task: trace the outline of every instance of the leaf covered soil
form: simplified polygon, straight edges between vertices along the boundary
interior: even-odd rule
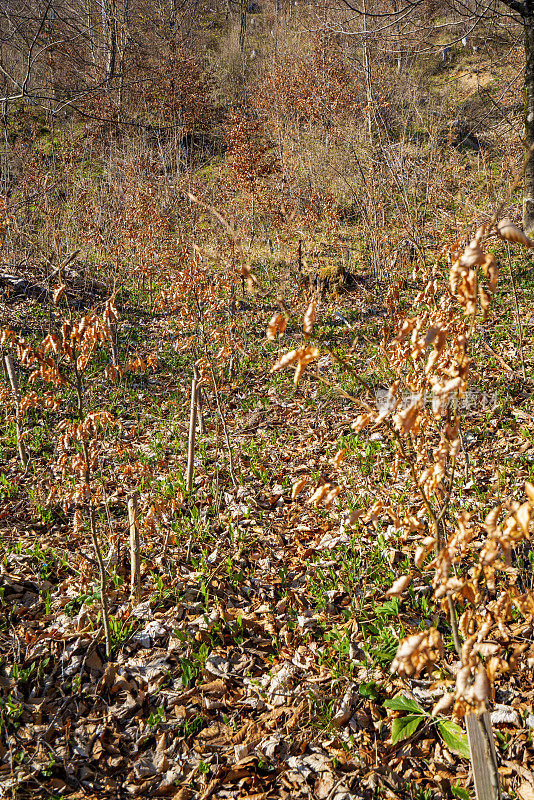
[[[72,519],[49,495],[58,475],[52,473],[53,430],[62,420],[61,409],[29,424],[30,467],[24,471],[18,463],[13,421],[6,426],[1,441],[0,529],[2,556],[0,567],[1,625],[0,780],[7,797],[32,797],[321,798],[469,797],[473,788],[462,725],[431,711],[437,700],[454,686],[458,663],[447,622],[433,599],[429,576],[419,571],[403,596],[385,594],[399,575],[408,570],[418,532],[401,535],[388,514],[374,505],[387,489],[391,508],[416,512],[421,501],[406,475],[392,476],[394,444],[383,431],[352,432],[356,409],[330,387],[354,388],[327,354],[305,374],[296,390],[287,373],[267,374],[277,355],[277,344],[265,343],[264,330],[272,311],[251,295],[239,312],[250,350],[218,393],[233,456],[230,462],[214,394],[205,388],[204,433],[198,433],[193,492],[184,492],[190,365],[169,347],[160,315],[142,319],[133,303],[124,302],[118,324],[119,342],[138,336],[137,354],[158,352],[157,364],[115,385],[91,383],[89,404],[108,408],[121,423],[104,443],[147,482],[140,488],[142,527],[141,602],[131,602],[126,482],[107,480],[98,528],[107,570],[112,655],[105,658],[97,566],[87,531],[73,534]],[[524,479],[532,479],[534,447],[530,382],[520,379],[514,330],[499,328],[501,316],[486,323],[487,340],[510,367],[510,376],[481,344],[477,359],[480,392],[468,410],[456,480],[462,507],[518,499]],[[532,622],[507,625],[499,645],[512,668],[496,677],[492,720],[496,731],[500,772],[505,790],[534,790],[532,735],[533,666]],[[317,321],[333,342],[351,347],[362,374],[372,375],[376,392],[385,380],[374,341],[387,322],[382,288],[372,282],[322,306]],[[437,625],[446,641],[446,655],[438,670],[402,679],[389,671],[401,637]],[[21,329],[36,309],[10,297],[3,307],[7,325]],[[532,588],[531,549],[526,546],[513,563],[516,583]],[[532,376],[530,287],[525,280],[520,293],[528,335],[524,358]],[[310,500],[318,485],[342,486],[342,494],[327,508]],[[399,301],[409,306],[415,288],[404,288]],[[335,455],[345,447],[343,464]]]

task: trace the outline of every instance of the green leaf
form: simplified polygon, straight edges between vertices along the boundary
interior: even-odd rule
[[[468,759],[470,758],[470,751],[467,737],[463,732],[461,727],[455,723],[449,720],[440,720],[437,724],[440,734],[449,749],[462,757]]]
[[[209,655],[210,651],[210,649],[206,643],[202,643],[199,649],[198,656],[197,655],[198,660],[202,662],[203,665],[206,661]]]
[[[396,596],[390,600],[383,603],[383,604],[375,606],[374,610],[377,616],[398,616],[399,612],[399,600]]]
[[[184,688],[187,689],[196,677],[198,670],[196,666],[188,659],[184,658],[181,663],[182,675],[182,680]]]
[[[455,785],[451,785],[451,792],[453,796],[458,798],[461,800],[471,800],[471,796],[468,790],[460,786]]]
[[[398,711],[405,711],[417,714],[425,714],[424,709],[414,700],[404,695],[400,694],[393,698],[386,700],[383,705],[387,708]]]
[[[420,714],[410,714],[403,717],[395,718],[392,723],[391,736],[392,743],[394,744],[410,737],[416,731],[419,726],[426,718]]]
[[[362,697],[374,700],[378,698],[379,692],[376,683],[372,681],[368,683],[363,683],[358,686],[358,692]]]

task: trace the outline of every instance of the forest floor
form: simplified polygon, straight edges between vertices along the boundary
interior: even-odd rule
[[[73,418],[68,405],[43,415],[29,409],[23,421],[30,461],[25,471],[18,461],[13,415],[0,437],[0,601],[3,615],[0,630],[0,787],[4,798],[78,798],[314,798],[318,799],[472,797],[473,784],[462,726],[431,712],[436,700],[453,688],[458,665],[449,623],[432,597],[431,573],[418,571],[404,596],[385,595],[400,573],[408,570],[418,531],[407,537],[374,505],[386,486],[399,510],[421,504],[405,473],[392,476],[395,444],[381,428],[355,433],[350,426],[358,412],[336,388],[352,393],[354,386],[327,354],[307,371],[297,389],[287,372],[269,374],[278,346],[265,340],[265,329],[272,312],[258,299],[248,295],[237,311],[246,344],[231,376],[221,369],[218,393],[204,388],[203,432],[198,431],[193,492],[184,492],[191,359],[172,348],[159,314],[141,316],[134,299],[123,304],[117,326],[120,353],[132,347],[141,358],[156,351],[157,364],[111,385],[96,377],[87,381],[87,407],[106,411],[121,424],[101,438],[103,460],[107,448],[138,471],[142,514],[156,521],[142,533],[141,599],[131,602],[126,480],[107,478],[98,526],[107,573],[112,652],[106,659],[96,560],[87,529],[73,534],[72,515],[48,497],[57,480],[58,425]],[[532,279],[525,271],[517,277],[527,378],[521,379],[512,299],[506,291],[499,298],[500,306],[484,325],[485,337],[497,360],[480,339],[472,398],[465,410],[454,507],[489,507],[523,497],[523,482],[534,477]],[[496,678],[492,713],[502,782],[508,797],[534,798],[533,746],[534,652],[532,624],[517,620],[503,631],[502,644],[511,668]],[[383,286],[372,281],[323,304],[316,320],[324,337],[348,350],[374,393],[388,383],[377,347],[387,320]],[[445,657],[433,673],[402,679],[390,669],[401,638],[436,625],[446,641]],[[4,326],[20,332],[41,326],[43,337],[58,311],[44,302],[5,295],[1,310]],[[533,589],[532,550],[514,561],[516,584]],[[329,508],[309,501],[316,486],[340,485],[343,491]],[[409,310],[416,285],[403,289],[401,303]],[[404,734],[391,739],[392,724],[405,725]],[[345,447],[343,464],[335,455]]]

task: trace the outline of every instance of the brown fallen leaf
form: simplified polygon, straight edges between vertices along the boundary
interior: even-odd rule
[[[216,679],[198,685],[198,690],[206,694],[217,695],[222,695],[226,693],[227,689],[227,684],[221,679]]]

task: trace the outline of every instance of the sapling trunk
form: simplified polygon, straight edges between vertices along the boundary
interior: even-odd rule
[[[105,638],[106,657],[110,659],[111,653],[111,638],[107,600],[107,588],[106,571],[97,534],[94,509],[91,503],[90,491],[91,477],[91,465],[88,446],[86,441],[82,434],[81,442],[85,463],[85,482],[88,489],[88,507],[91,539],[99,570],[99,578],[101,601],[102,616]]]
[[[523,380],[526,380],[526,377],[523,348],[523,335],[516,287],[510,255],[510,246],[508,242],[506,242],[506,246],[507,258],[511,281],[514,300],[516,329],[517,329],[519,350],[522,376]]]
[[[233,453],[227,427],[226,422],[220,401],[216,377],[213,367],[210,361],[210,369],[212,377],[214,394],[217,406],[217,408],[227,448],[230,478],[234,487],[238,485],[234,473],[234,466]]]
[[[111,655],[111,638],[109,620],[109,616],[107,600],[107,589],[106,572],[98,539],[95,520],[94,509],[90,506],[89,510],[90,528],[91,538],[99,569],[100,585],[102,616],[105,638],[106,657],[109,659]]]
[[[525,119],[525,145],[527,153],[524,174],[523,226],[525,233],[530,235],[534,230],[534,153],[532,149],[534,142],[534,9],[531,0],[523,4],[526,13],[523,17],[525,36],[525,105],[524,109]]]

